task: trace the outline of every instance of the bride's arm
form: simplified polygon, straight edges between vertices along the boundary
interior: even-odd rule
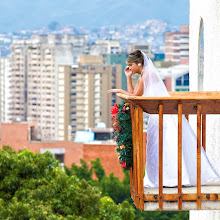
[[[134,89],[132,83],[132,75],[128,76],[127,77],[127,89],[129,93],[133,93]]]
[[[143,81],[142,77],[140,77],[139,81],[136,85],[134,90],[133,88],[133,92],[127,92],[121,89],[112,89],[108,90],[108,93],[119,93],[124,94],[130,96],[142,96],[143,94]]]
[[[134,88],[132,84],[132,77],[133,73],[132,72],[129,68],[129,66],[127,66],[124,70],[127,80],[127,87],[128,93],[132,93],[130,94],[134,93],[134,91],[135,89],[137,85],[137,83],[135,87],[135,88]]]

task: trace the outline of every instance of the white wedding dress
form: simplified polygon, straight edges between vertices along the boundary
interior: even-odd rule
[[[173,187],[178,185],[178,115],[164,115],[163,118],[163,186]],[[144,187],[159,187],[159,115],[151,115],[144,113],[144,117],[148,115],[147,137],[146,156],[146,164],[144,182]],[[195,134],[185,117],[183,115],[182,120],[182,185],[186,186],[197,185],[197,139]],[[144,92],[143,96],[150,97],[162,97],[170,96],[165,86],[151,60],[143,53],[144,59],[143,79],[144,87]],[[203,147],[201,147],[201,185],[207,182],[220,180],[220,176],[218,174],[213,168],[207,157]]]

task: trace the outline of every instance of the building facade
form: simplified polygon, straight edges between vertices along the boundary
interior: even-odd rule
[[[188,64],[189,62],[189,25],[181,25],[180,32],[166,32],[165,35],[165,61],[169,61],[182,64]]]
[[[187,64],[180,64],[178,65],[173,66],[166,68],[158,68],[158,72],[166,87],[169,92],[185,91],[189,91],[189,65]]]
[[[85,160],[91,167],[91,161],[99,158],[102,165],[105,171],[106,175],[109,175],[112,171],[121,181],[124,177],[115,149],[116,142],[112,140],[104,141],[97,141],[89,143],[75,143],[71,141],[40,141],[36,140],[36,129],[37,123],[4,123],[1,125],[2,131],[0,141],[0,149],[4,145],[10,146],[16,151],[24,149],[30,150],[34,153],[44,153],[47,151],[51,152],[55,158],[60,160],[61,164],[65,164],[67,167],[71,167],[72,163],[74,163],[79,166],[81,159]]]
[[[117,88],[121,88],[126,91],[127,91],[127,78],[124,72],[124,68],[125,69],[127,65],[126,62],[128,55],[127,53],[122,53],[118,54],[104,54],[103,57],[103,63],[106,65],[121,65],[121,86]]]
[[[107,127],[111,127],[111,106],[121,101],[117,98],[115,94],[108,94],[107,91],[112,88],[120,88],[121,84],[121,65],[102,65],[104,64],[89,65],[81,62],[81,64],[76,68],[69,66],[60,65],[58,75],[59,79],[58,86],[59,96],[58,105],[58,130],[59,140],[68,140],[68,136],[73,140],[76,131],[85,130],[91,128],[95,128],[99,122],[104,122]]]
[[[95,44],[91,45],[90,46],[90,52],[88,52],[92,55],[96,55],[111,54],[120,54],[122,50],[121,47],[120,42],[115,40],[97,40]]]
[[[132,51],[139,50],[141,50],[143,52],[149,57],[152,59],[155,57],[153,56],[155,55],[151,54],[151,49],[150,44],[129,44],[128,47],[128,51],[127,51],[129,55]]]
[[[0,121],[3,122],[7,122],[8,120],[9,101],[10,99],[9,93],[10,81],[11,83],[10,76],[10,66],[9,57],[0,57]]]
[[[9,120],[14,121],[38,121],[38,138],[44,140],[54,140],[58,139],[58,78],[58,65],[62,64],[67,65],[78,64],[78,56],[81,54],[87,53],[87,36],[81,35],[47,35],[43,36],[37,35],[33,35],[31,39],[18,40],[14,40],[11,47],[11,77],[10,94],[11,98],[9,104]]]

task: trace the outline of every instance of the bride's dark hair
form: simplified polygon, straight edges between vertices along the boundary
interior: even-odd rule
[[[142,52],[140,50],[136,50],[131,53],[130,54],[127,59],[127,63],[137,63],[135,64],[142,63],[140,64],[144,65],[144,60]]]

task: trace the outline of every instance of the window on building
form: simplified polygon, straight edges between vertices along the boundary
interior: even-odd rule
[[[35,130],[34,126],[31,126],[30,129],[30,138],[31,142],[33,140],[35,140]]]
[[[116,67],[114,65],[112,68],[112,71],[116,71]]]
[[[64,163],[64,154],[55,154],[54,157],[55,155],[55,159],[60,161],[60,163]]]
[[[182,77],[184,77],[184,84],[183,82],[184,86],[189,86],[189,74],[190,73],[186,74]]]
[[[189,91],[189,73],[186,74],[176,79],[176,89],[174,90],[179,91]]]
[[[181,86],[182,84],[182,77],[180,77],[176,79],[176,84],[177,86]]]

